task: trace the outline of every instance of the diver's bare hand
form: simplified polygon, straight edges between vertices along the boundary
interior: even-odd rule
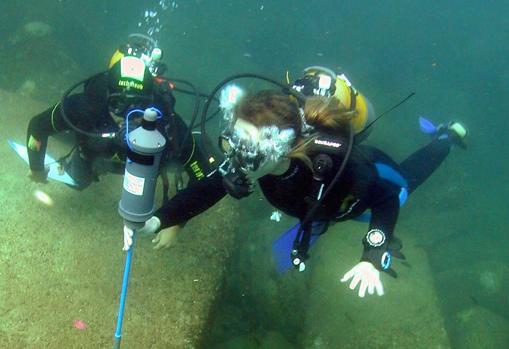
[[[165,249],[172,247],[176,242],[177,238],[177,234],[181,227],[177,226],[171,226],[173,227],[166,228],[161,230],[152,241],[152,243],[156,244],[153,246],[154,250]]]
[[[382,283],[380,279],[380,273],[370,262],[362,261],[355,266],[342,277],[341,282],[346,282],[351,279],[349,287],[353,291],[359,284],[359,289],[358,293],[359,297],[363,298],[368,290],[368,295],[372,295],[376,292],[378,296],[384,296],[384,291]]]

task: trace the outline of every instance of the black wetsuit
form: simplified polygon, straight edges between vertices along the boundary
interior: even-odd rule
[[[399,165],[378,149],[362,145],[355,145],[348,163],[339,181],[324,200],[314,216],[313,220],[342,221],[355,218],[368,209],[372,210],[368,229],[380,229],[387,237],[386,243],[382,246],[374,248],[365,245],[362,259],[372,262],[376,267],[379,263],[381,255],[388,247],[398,216],[400,186],[391,181],[380,177],[374,164],[386,164],[402,175],[408,182],[408,192],[412,192],[419,185],[438,167],[448,154],[451,145],[449,141],[435,139],[429,144],[413,154]],[[309,209],[309,198],[316,195],[312,190],[313,177],[310,169],[299,160],[292,160],[289,168],[282,176],[267,175],[258,180],[265,196],[271,204],[287,214],[303,220]],[[161,220],[162,228],[183,223],[194,216],[206,210],[226,195],[219,171],[204,180],[196,183],[178,194],[156,212],[156,216]],[[334,160],[335,165],[324,180],[325,186],[331,181],[340,165],[342,159],[338,157]]]
[[[65,111],[68,119],[81,130],[92,133],[116,133],[116,137],[112,138],[91,137],[75,132],[78,149],[74,154],[66,169],[78,184],[78,188],[82,189],[90,184],[92,180],[97,180],[97,175],[107,172],[123,173],[127,147],[125,140],[125,126],[113,119],[109,112],[107,94],[108,79],[107,73],[102,73],[87,80],[84,85],[84,92],[72,95],[65,99]],[[155,83],[152,100],[141,103],[136,108],[154,107],[162,111],[162,117],[158,120],[157,129],[167,138],[167,143],[162,160],[162,167],[179,154],[179,163],[184,164],[191,179],[199,179],[204,176],[196,170],[196,166],[206,174],[210,170],[205,156],[196,149],[196,142],[192,136],[188,137],[186,143],[178,150],[180,143],[189,129],[179,115],[174,112],[175,99],[167,82]],[[31,119],[27,132],[27,145],[30,167],[34,171],[42,171],[44,167],[44,159],[49,136],[72,129],[62,116],[59,103]],[[130,130],[137,127],[141,119],[139,114],[130,118],[129,125]],[[39,151],[30,148],[29,144],[31,136],[42,144]],[[195,168],[190,167],[192,158],[199,158],[199,165],[195,164]]]

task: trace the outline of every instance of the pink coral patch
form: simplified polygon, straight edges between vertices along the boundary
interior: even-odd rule
[[[85,330],[87,328],[87,324],[83,321],[78,319],[73,321],[73,325],[76,329],[81,330]]]

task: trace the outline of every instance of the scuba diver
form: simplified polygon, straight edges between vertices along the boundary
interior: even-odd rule
[[[305,96],[317,96],[332,97],[336,98],[341,106],[351,113],[351,122],[355,136],[355,141],[360,142],[366,139],[372,129],[367,127],[375,119],[375,111],[371,102],[355,88],[344,73],[338,75],[332,70],[328,68],[320,66],[311,66],[304,69],[303,76],[294,81],[291,88]],[[290,79],[287,73],[286,81],[290,85]]]
[[[433,173],[447,156],[453,146],[463,146],[467,131],[461,123],[453,122],[437,126],[426,120],[426,132],[432,134],[431,142],[398,164],[381,150],[354,142],[353,116],[350,109],[334,97],[312,96],[301,100],[302,110],[294,97],[299,95],[286,89],[293,96],[274,90],[264,90],[255,94],[243,96],[229,106],[223,104],[225,124],[219,143],[226,160],[204,180],[192,184],[161,207],[141,230],[154,233],[160,230],[153,241],[156,249],[171,247],[183,223],[211,207],[227,194],[239,199],[249,195],[257,182],[268,201],[278,209],[291,216],[298,218],[300,223],[294,231],[290,242],[278,247],[292,266],[300,271],[304,271],[310,245],[317,235],[324,233],[328,224],[357,218],[368,220],[369,226],[362,240],[363,250],[359,263],[343,275],[342,282],[352,280],[349,286],[353,291],[359,286],[358,295],[363,298],[366,293],[384,295],[380,274],[381,270],[395,277],[391,265],[392,257],[404,257],[400,251],[401,243],[393,234],[401,205],[411,193]],[[124,250],[129,249],[132,239],[132,232],[124,232]]]
[[[45,165],[45,156],[49,136],[68,131],[74,131],[76,143],[70,153],[58,160],[59,170],[67,172],[72,179],[72,187],[81,191],[105,173],[124,174],[124,164],[128,148],[125,139],[127,133],[139,126],[141,119],[133,111],[148,108],[156,108],[159,114],[157,128],[165,137],[170,146],[165,148],[160,171],[167,190],[168,183],[164,167],[175,159],[178,167],[183,166],[191,181],[203,178],[212,170],[213,158],[205,156],[202,152],[195,132],[191,133],[190,129],[174,110],[175,105],[174,84],[162,76],[167,67],[161,62],[162,51],[153,39],[142,34],[131,34],[127,44],[120,46],[110,59],[108,70],[93,76],[83,81],[83,92],[70,94],[81,82],[69,89],[60,102],[32,118],[29,122],[26,139],[31,179],[38,182],[46,182],[48,169]],[[177,170],[177,188],[182,189],[184,181]]]

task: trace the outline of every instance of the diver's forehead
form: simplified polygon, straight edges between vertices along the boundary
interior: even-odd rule
[[[241,119],[237,119],[234,125],[234,129],[237,131],[242,131],[240,132],[246,133],[254,140],[259,140],[259,136],[260,132],[258,128],[255,125],[248,121]]]

